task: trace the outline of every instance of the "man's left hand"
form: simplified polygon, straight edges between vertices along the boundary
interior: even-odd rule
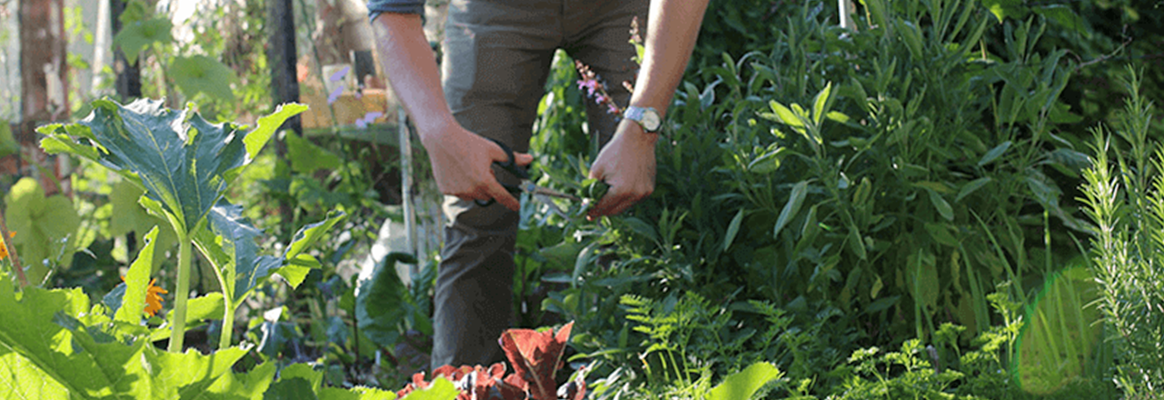
[[[616,132],[611,141],[602,149],[592,165],[589,177],[603,181],[609,185],[609,190],[587,214],[588,221],[601,216],[619,214],[651,194],[654,189],[656,169],[655,144],[658,138],[658,133],[646,133],[636,122],[624,119],[620,123]]]

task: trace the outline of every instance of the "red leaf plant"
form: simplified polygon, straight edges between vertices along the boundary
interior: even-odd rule
[[[432,377],[443,377],[453,382],[460,392],[456,400],[582,400],[586,392],[585,382],[580,377],[556,389],[554,374],[563,367],[562,357],[573,323],[569,322],[555,334],[553,330],[542,332],[526,329],[509,329],[501,335],[499,342],[515,371],[505,377],[506,367],[501,363],[496,363],[487,368],[479,365],[472,367],[467,366],[455,367],[447,365],[434,369]],[[426,389],[431,383],[424,380],[424,372],[413,374],[413,381],[397,392],[397,398],[403,398],[415,390]]]

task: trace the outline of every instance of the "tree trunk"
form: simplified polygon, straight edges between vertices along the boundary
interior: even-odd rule
[[[292,0],[267,0],[267,30],[270,36],[267,53],[268,63],[271,69],[272,99],[275,107],[281,104],[300,101],[300,90],[297,71],[297,60],[294,5]],[[298,114],[284,121],[282,129],[290,129],[303,138],[302,120]],[[288,201],[279,201],[279,213],[282,221],[289,221],[293,219],[294,211]],[[286,159],[287,149],[284,141],[276,140],[274,144],[277,155],[280,159]]]
[[[296,38],[294,20],[294,6],[292,0],[267,0],[267,4],[270,39],[268,50],[268,62],[271,67],[272,94],[275,105],[299,101],[300,93],[297,77],[297,65]],[[284,123],[283,128],[291,129],[302,137],[302,128],[300,116],[294,116]]]
[[[118,48],[114,52],[114,72],[117,74],[115,84],[116,90],[121,102],[127,103],[142,96],[141,83],[141,76],[139,68],[140,59],[130,66],[124,53]],[[112,35],[115,37],[120,31],[122,27],[120,16],[125,10],[127,3],[123,0],[101,0],[110,2],[111,13]]]
[[[63,0],[20,0],[18,6],[20,41],[21,101],[21,124],[15,135],[27,160],[52,168],[58,178],[66,174],[65,165],[51,165],[37,144],[35,128],[40,125],[69,117],[67,86],[67,54],[64,27]],[[47,193],[68,192],[68,187],[58,187],[50,177],[42,177],[42,183]],[[24,171],[24,159],[17,159],[17,171]]]

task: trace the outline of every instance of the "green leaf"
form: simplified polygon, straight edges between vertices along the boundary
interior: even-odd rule
[[[10,156],[8,155],[17,154],[20,150],[19,144],[16,141],[11,131],[9,124],[6,120],[0,119],[0,158]]]
[[[725,378],[723,382],[711,390],[707,396],[707,400],[743,400],[750,399],[762,387],[769,382],[780,378],[782,374],[776,366],[766,362],[758,362],[744,369]]]
[[[317,392],[322,387],[323,379],[323,375],[321,371],[315,371],[310,365],[303,363],[295,363],[284,368],[279,373],[281,381],[298,378],[302,379],[308,383],[308,391],[313,392]]]
[[[581,250],[575,260],[570,282],[572,287],[576,287],[582,276],[593,263],[596,258],[601,243],[597,241],[593,241]]]
[[[936,192],[942,194],[948,194],[954,192],[951,188],[945,184],[940,182],[926,181],[921,181],[913,183],[914,186],[925,188]]]
[[[365,387],[356,387],[349,390],[334,388],[322,388],[318,394],[319,400],[394,400],[397,398],[394,392]]]
[[[925,223],[925,229],[928,231],[935,241],[941,244],[957,248],[960,244],[950,231],[949,227],[945,224],[939,223]]]
[[[395,346],[395,340],[399,334],[399,327],[403,322],[407,313],[417,311],[407,296],[408,291],[398,276],[395,265],[397,262],[416,263],[415,258],[409,254],[393,252],[385,256],[382,262],[376,264],[368,275],[361,273],[356,288],[356,318],[360,331],[377,344],[387,347]]]
[[[723,251],[727,251],[730,247],[736,236],[737,235],[745,213],[745,209],[740,209],[730,223],[724,238],[723,247]]]
[[[253,400],[262,399],[262,395],[266,392],[275,379],[276,367],[275,362],[267,361],[244,374],[225,374],[211,385],[203,395],[195,398],[197,400],[236,400]]]
[[[556,245],[540,249],[539,253],[547,259],[547,268],[558,270],[570,270],[579,254],[585,245],[584,243],[578,242],[571,240],[566,240]]]
[[[993,13],[1001,24],[1006,17],[1015,18],[1022,18],[1025,14],[1022,0],[982,0],[982,4]]]
[[[338,210],[334,210],[329,212],[323,221],[310,224],[303,227],[296,233],[288,247],[285,257],[289,259],[293,258],[304,251],[320,239],[336,224],[346,217],[346,213]]]
[[[158,17],[147,20],[134,21],[123,26],[113,39],[113,46],[121,48],[129,64],[135,64],[140,53],[154,43],[167,44],[173,41],[171,34],[172,24],[168,18]]]
[[[274,113],[259,118],[257,122],[258,126],[243,139],[246,149],[248,160],[253,160],[278,129],[281,127],[286,120],[309,109],[307,105],[295,103],[286,103],[278,106]]]
[[[658,235],[654,227],[640,219],[633,217],[624,217],[617,220],[622,223],[620,225],[627,227],[633,232],[637,234],[645,237],[657,243],[659,239]]]
[[[891,307],[897,303],[900,297],[901,296],[887,296],[889,297],[880,298],[875,301],[871,303],[867,306],[865,311],[867,314],[871,314],[879,312],[887,309]]]
[[[36,179],[25,177],[12,186],[4,200],[7,205],[5,215],[8,230],[18,233],[10,240],[27,269],[26,276],[30,283],[39,284],[43,279],[49,270],[45,263],[66,266],[71,265],[74,237],[80,224],[80,218],[69,199],[61,195],[45,196],[40,184]]]
[[[1033,11],[1048,18],[1064,28],[1074,30],[1079,33],[1090,39],[1092,31],[1086,22],[1076,13],[1069,7],[1063,4],[1050,4],[1041,6],[1034,7]],[[1157,7],[1160,7],[1158,2]]]
[[[940,284],[935,257],[930,253],[919,255],[911,255],[906,259],[910,267],[909,275],[911,283],[915,286],[910,291],[916,302],[927,306],[927,314],[936,311],[937,302],[940,294]]]
[[[292,132],[287,132],[284,137],[287,146],[288,156],[293,171],[302,173],[311,174],[320,169],[333,170],[339,167],[342,161],[338,156],[324,149],[319,147],[307,140],[300,137]]]
[[[39,128],[38,132],[48,136],[41,144],[51,139],[64,146],[53,147],[54,151],[63,151],[89,158],[115,171],[146,189],[146,197],[154,203],[142,201],[143,205],[163,212],[178,233],[187,234],[201,221],[222,196],[228,184],[252,159],[252,145],[244,145],[252,134],[263,135],[278,126],[294,112],[277,112],[272,119],[261,118],[257,130],[244,134],[238,126],[228,123],[213,125],[207,122],[198,114],[164,108],[160,101],[142,99],[125,106],[106,100],[95,100],[93,112],[79,123],[65,126],[55,125]]]
[[[794,186],[791,192],[790,197],[781,212],[777,220],[773,233],[773,237],[777,237],[782,229],[799,211],[807,194],[808,181],[801,181]]]
[[[113,209],[112,214],[117,217],[110,219],[110,237],[123,236],[131,232],[143,233],[148,231],[155,225],[167,225],[166,221],[149,214],[139,202],[140,197],[146,193],[144,189],[126,180],[122,180],[114,185],[109,195],[109,201]]]
[[[194,398],[206,395],[211,385],[220,377],[231,373],[231,367],[247,353],[247,349],[236,347],[218,350],[209,355],[204,355],[193,349],[179,354],[163,351],[152,346],[146,346],[153,355],[157,357],[152,366],[156,374],[154,383],[155,387],[153,398]]]
[[[313,265],[318,266],[318,262],[303,252],[323,237],[326,233],[347,215],[342,211],[334,210],[329,212],[323,221],[318,222],[307,225],[300,229],[293,238],[284,257],[287,262],[283,267],[274,271],[287,279],[293,288],[297,287],[302,281]]]
[[[943,218],[949,221],[953,221],[954,217],[954,213],[950,204],[937,192],[933,190],[926,189],[931,202],[935,208]]]
[[[1036,200],[1045,208],[1051,210],[1057,208],[1059,199],[1061,192],[1047,177],[1041,174],[1031,174],[1024,179],[1031,191],[1034,195]]]
[[[955,201],[959,202],[965,197],[971,194],[982,187],[988,183],[990,183],[992,179],[989,177],[983,177],[968,183],[962,187],[956,197]]]
[[[804,121],[791,110],[775,100],[770,100],[768,104],[778,118],[778,121],[790,126],[800,128],[804,128]]]
[[[243,208],[221,200],[218,205],[212,208],[208,215],[212,232],[222,238],[221,243],[217,240],[206,240],[209,235],[199,235],[194,238],[200,250],[218,246],[226,257],[226,262],[217,265],[226,282],[223,292],[235,304],[241,303],[255,286],[274,270],[279,268],[284,260],[279,257],[259,255],[259,247],[256,240],[262,236],[262,232],[253,226],[241,216]]]
[[[407,395],[404,399],[409,400],[455,400],[460,393],[452,383],[443,377],[438,377],[433,380],[428,388],[422,390],[414,391]]]
[[[240,348],[225,349],[208,356],[192,350],[186,353],[169,353],[154,348],[148,341],[140,340],[128,345],[117,341],[99,342],[89,335],[89,329],[70,330],[63,325],[80,324],[78,318],[90,311],[88,297],[80,289],[64,290],[47,290],[34,287],[25,287],[18,301],[9,276],[0,275],[0,333],[0,396],[6,398],[96,398],[119,399],[164,398],[194,398],[202,394],[220,377],[229,372],[232,365],[247,352]],[[61,324],[56,321],[73,321],[73,324]],[[65,396],[54,396],[66,391]]]
[[[204,93],[211,97],[230,102],[235,102],[235,95],[229,84],[237,83],[238,79],[234,71],[217,60],[203,55],[196,55],[188,57],[175,57],[171,63],[168,73],[175,83],[188,98],[192,98],[198,93]]]
[[[826,106],[830,100],[832,89],[832,85],[830,81],[815,97],[813,103],[813,112],[812,117],[815,124],[819,125],[826,113]]]
[[[218,292],[212,292],[202,296],[189,299],[187,305],[186,321],[187,327],[192,327],[197,325],[202,321],[222,319],[225,311],[225,307],[222,293]],[[160,340],[169,339],[172,329],[156,329],[151,332],[150,340],[155,342]],[[165,320],[172,324],[174,320],[174,312],[171,310],[166,313]]]
[[[285,260],[284,265],[275,271],[289,283],[293,288],[297,288],[311,271],[313,269],[320,268],[322,264],[313,256],[308,254],[299,254],[294,258]]]
[[[1012,142],[1010,141],[1005,141],[987,152],[987,154],[976,164],[980,167],[985,166],[999,157],[1011,146]]]
[[[829,119],[839,123],[845,123],[849,122],[851,118],[847,115],[843,113],[836,111],[830,111],[825,115]]]
[[[774,150],[764,154],[750,162],[747,167],[748,171],[761,174],[765,174],[773,172],[779,168],[784,157],[788,153],[788,149],[784,147],[779,147]]]
[[[854,227],[850,228],[849,235],[846,241],[856,256],[858,256],[861,260],[865,260],[867,256],[867,252],[865,248],[865,244],[862,239],[859,231]]]
[[[305,400],[318,399],[308,380],[301,377],[282,377],[280,380],[272,384],[263,396],[263,400]]]
[[[146,304],[145,301],[149,284],[149,276],[152,269],[156,240],[159,228],[155,227],[144,236],[145,243],[137,258],[131,265],[125,277],[125,295],[121,303],[125,307],[119,307],[113,319],[135,325],[140,323],[141,317]]]

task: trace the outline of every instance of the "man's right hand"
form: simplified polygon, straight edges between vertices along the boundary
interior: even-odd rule
[[[381,62],[394,90],[417,126],[422,143],[428,152],[437,184],[443,194],[456,196],[467,201],[492,199],[517,212],[520,207],[520,202],[500,185],[493,174],[491,164],[495,161],[505,162],[509,157],[498,145],[461,127],[451,115],[440,86],[438,69],[430,47],[424,35],[421,16],[413,14],[382,13],[373,22],[379,53],[393,55],[381,58]],[[528,165],[533,159],[527,154],[515,153],[515,163],[520,166]]]
[[[520,202],[499,183],[492,168],[492,162],[504,162],[508,160],[508,156],[500,146],[455,124],[454,126],[422,133],[421,138],[424,146],[428,152],[437,186],[443,194],[455,196],[467,201],[493,199],[511,210],[516,211],[520,210]],[[514,153],[517,166],[526,166],[532,162],[532,156],[526,153]]]

